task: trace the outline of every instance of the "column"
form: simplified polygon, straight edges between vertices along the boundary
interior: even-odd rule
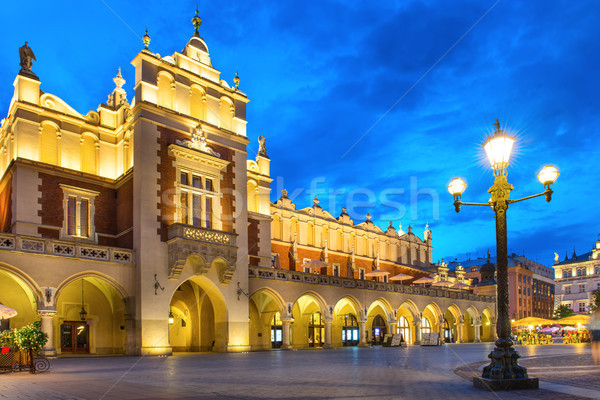
[[[460,322],[461,323],[457,323],[457,334],[456,343],[463,343],[463,331],[464,323]]]
[[[53,333],[54,333],[54,329],[53,325],[54,319],[57,313],[56,310],[38,310],[38,315],[41,319],[41,327],[42,331],[48,335],[48,341],[43,347],[40,353],[42,356],[49,357],[55,357],[57,353],[55,347]]]
[[[439,324],[439,344],[443,344],[444,342],[444,324],[442,320],[442,323]]]
[[[481,324],[474,324],[474,342],[481,342],[480,334]]]
[[[421,339],[421,328],[420,330],[421,321],[419,320],[413,320],[413,324],[415,328],[415,337],[414,344],[416,345],[420,345]]]
[[[325,342],[323,348],[325,349],[329,349],[333,348],[332,341],[332,320],[327,320],[327,318],[324,322],[325,338]]]
[[[292,349],[292,345],[290,343],[290,334],[291,324],[292,318],[282,318],[282,344],[281,349],[283,350],[287,350]]]
[[[360,320],[359,323],[359,337],[360,341],[359,342],[358,347],[368,347],[368,345],[366,337],[366,320]]]
[[[396,321],[392,321],[391,320],[390,325],[391,332],[388,332],[392,334],[397,334],[397,330],[398,322]]]
[[[496,327],[496,323],[494,322],[491,323],[491,327],[492,337],[495,342],[498,339]]]

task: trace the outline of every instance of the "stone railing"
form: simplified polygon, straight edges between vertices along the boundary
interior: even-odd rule
[[[115,262],[129,264],[134,264],[134,250],[86,244],[76,242],[71,242],[52,239],[37,238],[3,233],[0,236],[0,250],[8,250],[39,254],[46,254],[50,255],[110,262]]]
[[[294,271],[269,268],[262,268],[250,266],[248,268],[249,278],[266,279],[288,281],[303,283],[337,286],[351,288],[374,290],[391,292],[460,299],[488,302],[495,302],[495,296],[477,295],[468,292],[464,290],[459,290],[435,288],[428,288],[398,284],[339,277]]]
[[[179,238],[189,239],[199,241],[210,243],[235,246],[236,234],[228,232],[192,226],[178,223],[168,226],[168,239]]]

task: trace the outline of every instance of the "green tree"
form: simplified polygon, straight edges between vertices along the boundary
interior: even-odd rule
[[[575,314],[573,310],[569,307],[566,305],[560,305],[555,309],[554,314],[555,318],[559,319],[574,315]]]
[[[590,309],[591,311],[595,311],[596,309],[600,308],[600,289],[598,290],[596,290],[592,295],[592,301],[590,305]]]

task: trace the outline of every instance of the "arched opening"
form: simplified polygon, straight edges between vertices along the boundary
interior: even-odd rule
[[[481,332],[480,337],[481,341],[494,341],[494,333],[492,323],[492,318],[490,310],[487,308],[482,312],[481,323]]]
[[[359,326],[357,318],[354,314],[344,314],[344,321],[342,329],[342,346],[354,346],[358,345],[359,341]]]
[[[234,111],[234,107],[232,102],[228,98],[222,97],[219,103],[219,107],[220,127],[227,130],[232,130],[232,125]]]
[[[203,90],[197,87],[192,87],[190,93],[190,114],[191,116],[200,120],[206,120],[205,111],[205,104],[206,100],[205,95]]]
[[[398,321],[398,333],[402,333],[404,341],[409,344],[414,344],[416,337],[415,324],[414,315],[418,315],[419,311],[416,305],[411,301],[407,300],[400,306],[396,313]]]
[[[166,108],[173,109],[173,95],[174,79],[167,73],[159,73],[157,84],[158,88],[158,94],[157,99],[158,105]]]
[[[57,346],[61,354],[90,353],[95,354],[123,354],[125,350],[126,339],[125,304],[122,294],[113,285],[103,278],[91,275],[84,275],[65,282],[57,290],[56,308],[57,312],[56,321],[59,335],[54,335],[58,342]]]
[[[225,301],[217,287],[205,277],[194,277],[181,284],[173,294],[170,304],[169,315],[170,319],[169,330],[169,342],[174,351],[194,352],[199,351],[225,351],[228,341],[228,331]]]
[[[81,139],[81,170],[88,173],[93,174],[97,174],[97,142],[96,138],[91,135],[84,135]]]
[[[59,165],[58,136],[58,129],[54,124],[45,122],[47,123],[42,123],[40,134],[40,161],[46,163],[55,165]]]
[[[421,320],[421,334],[423,337],[423,334],[431,334],[432,332],[432,324],[429,318],[424,316],[423,316]]]
[[[279,295],[269,290],[263,289],[251,295],[249,303],[250,333],[250,345],[252,350],[262,350],[281,347],[283,338],[283,324],[281,318],[281,312],[283,312],[283,302]]]
[[[298,298],[292,309],[293,322],[291,330],[291,340],[292,346],[296,348],[317,347],[322,347],[325,339],[324,334],[324,324],[323,313],[325,309],[324,301],[313,293],[307,293]]]
[[[398,318],[397,333],[401,334],[402,338],[402,342],[403,341],[407,343],[412,343],[411,326],[408,319],[403,315]]]
[[[457,329],[457,325],[459,318],[461,314],[460,310],[457,306],[453,304],[445,311],[444,316],[444,341],[447,343],[454,343],[460,340]]]
[[[308,326],[308,343],[309,347],[322,347],[324,343],[325,339],[324,334],[324,323],[322,313],[318,311],[311,314]]]
[[[21,278],[9,271],[0,268],[0,304],[1,304],[16,310],[18,314],[14,318],[0,320],[0,331],[13,328],[19,328],[37,320],[37,303],[36,298],[30,286]]]
[[[371,335],[372,341],[370,342],[374,345],[382,345],[384,336],[387,334],[387,325],[385,319],[381,314],[376,314],[372,321],[371,330]]]
[[[474,341],[475,335],[474,328],[475,330],[474,323],[474,319],[469,310],[466,311],[464,315],[463,337],[463,341],[466,342],[470,342]]]
[[[360,339],[358,317],[357,319],[358,312],[361,308],[357,300],[354,297],[346,296],[339,300],[334,308],[332,327],[332,343],[334,347],[347,346],[354,346],[358,345]]]

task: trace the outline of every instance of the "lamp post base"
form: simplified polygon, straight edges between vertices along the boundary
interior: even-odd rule
[[[539,389],[539,378],[504,379],[490,379],[479,377],[473,377],[473,386],[477,388],[490,391],[511,390]]]

